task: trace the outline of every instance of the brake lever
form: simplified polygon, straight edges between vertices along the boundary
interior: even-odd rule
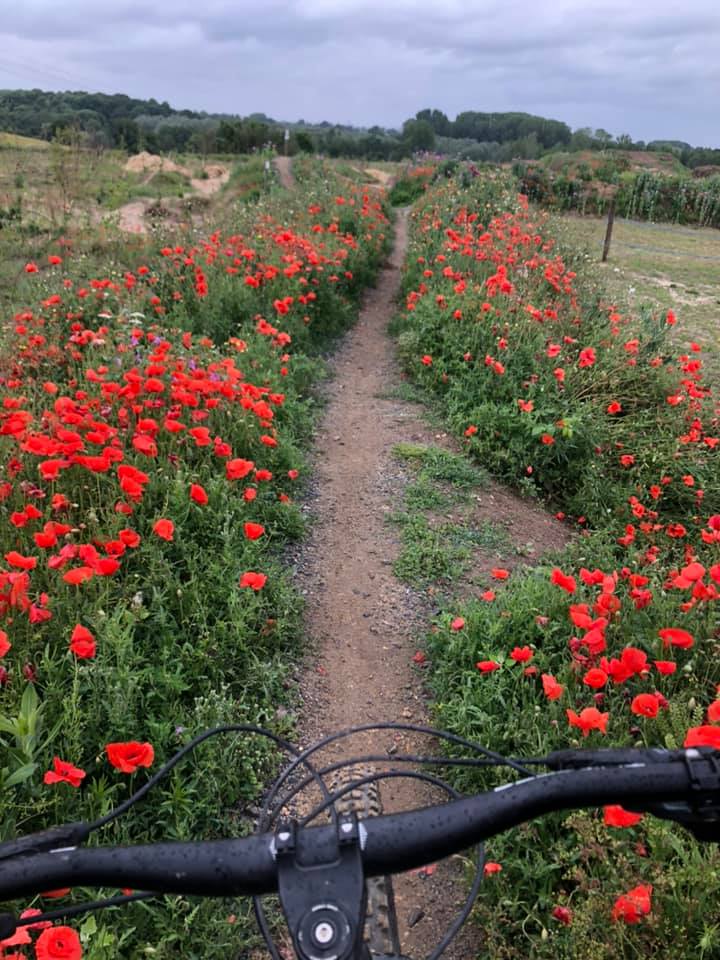
[[[699,841],[720,843],[720,802],[709,804],[700,808],[688,802],[679,801],[643,806],[643,812],[647,812],[661,819],[669,820],[679,824],[690,832]]]
[[[546,757],[548,766],[556,770],[578,769],[590,767],[644,764],[660,764],[682,760],[687,768],[689,783],[689,799],[651,804],[643,803],[641,807],[636,807],[631,801],[624,804],[628,809],[637,812],[647,812],[659,818],[676,822],[694,835],[697,840],[708,842],[720,842],[720,752],[707,747],[671,751],[659,748],[594,750],[590,751],[568,750],[557,751]]]

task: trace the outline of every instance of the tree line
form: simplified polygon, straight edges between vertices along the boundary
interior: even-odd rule
[[[582,128],[574,131],[564,122],[522,112],[460,112],[453,121],[443,111],[433,108],[422,109],[398,130],[374,126],[368,129],[323,122],[315,125],[301,120],[287,125],[257,112],[247,117],[171,108],[167,102],[137,99],[121,94],[90,93],[81,91],[51,92],[36,90],[0,90],[0,130],[53,141],[70,128],[79,133],[87,146],[120,148],[128,151],[218,153],[239,154],[284,144],[286,127],[289,131],[288,152],[319,152],[332,157],[342,156],[378,160],[399,160],[421,151],[435,151],[479,161],[500,162],[516,159],[535,159],[551,151],[634,149],[671,151],[688,167],[720,163],[720,149],[694,147],[682,141],[635,141],[628,133],[615,137],[603,129]]]

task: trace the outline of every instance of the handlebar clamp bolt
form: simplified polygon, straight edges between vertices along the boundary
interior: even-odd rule
[[[312,937],[318,947],[328,948],[335,940],[337,931],[334,925],[326,920],[323,920],[316,924],[312,932]]]

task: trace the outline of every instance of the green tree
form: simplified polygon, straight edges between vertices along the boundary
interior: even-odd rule
[[[410,119],[405,122],[403,126],[403,142],[409,152],[413,152],[433,149],[435,145],[435,132],[430,124],[427,120]]]

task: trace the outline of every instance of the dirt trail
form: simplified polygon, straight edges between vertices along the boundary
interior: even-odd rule
[[[418,419],[417,407],[394,399],[382,399],[400,379],[392,343],[385,328],[393,311],[407,239],[407,216],[401,213],[396,227],[394,253],[376,288],[369,292],[357,326],[349,333],[335,360],[335,378],[330,388],[330,400],[316,444],[316,496],[311,509],[318,522],[297,569],[301,587],[307,596],[307,628],[318,645],[317,658],[301,685],[305,714],[301,726],[303,743],[352,725],[378,721],[428,722],[420,674],[413,666],[413,634],[426,622],[419,598],[393,575],[392,562],[399,550],[396,530],[386,523],[386,515],[402,490],[403,478],[391,450],[397,442],[434,442],[427,424]],[[398,915],[403,931],[403,951],[414,957],[426,956],[465,898],[458,859],[429,878],[416,873],[399,879],[396,888]],[[349,746],[323,755],[323,760],[362,754],[388,754],[388,766],[394,753],[429,748],[414,737],[389,731],[355,736]],[[433,799],[423,785],[411,780],[392,780],[382,787],[384,809],[391,811],[425,805]],[[458,944],[447,957],[471,956],[472,948]]]
[[[205,166],[206,178],[192,178],[189,170],[176,164],[169,160],[147,154],[141,154],[129,159],[124,168],[136,172],[149,171],[142,184],[147,186],[158,171],[180,172],[189,177],[191,186],[195,195],[208,198],[216,194],[229,179],[230,171],[226,166],[218,164],[209,164]],[[131,233],[144,234],[148,233],[147,211],[156,202],[150,198],[131,201],[118,208],[118,226],[121,231]],[[173,199],[164,198],[163,204],[169,207],[173,204]]]
[[[290,157],[282,156],[276,156],[273,161],[279,176],[281,184],[285,189],[293,189],[295,186],[295,180],[292,171],[292,162]]]

